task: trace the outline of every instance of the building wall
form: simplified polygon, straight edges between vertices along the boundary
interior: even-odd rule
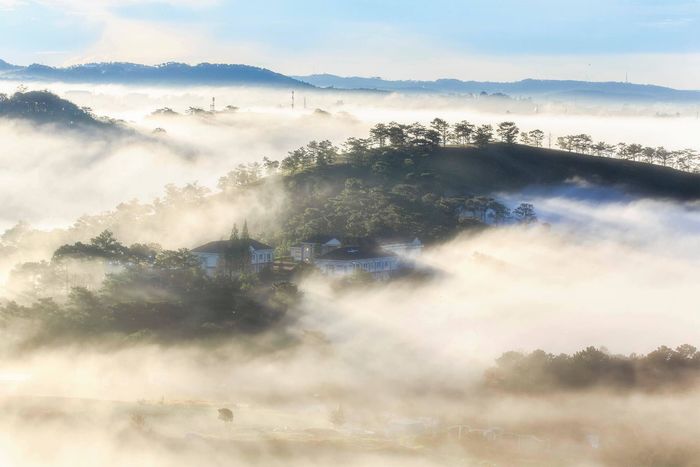
[[[423,243],[419,242],[405,242],[389,243],[385,243],[379,244],[383,250],[391,252],[401,256],[412,258],[419,256],[422,251],[423,247]]]
[[[290,248],[290,255],[295,261],[304,262],[313,262],[316,257],[323,255],[342,246],[341,241],[334,239],[324,244],[308,242],[303,242]]]
[[[274,250],[271,249],[267,250],[255,250],[251,252],[251,268],[253,272],[258,273],[268,267],[271,267],[274,261]]]
[[[203,269],[207,275],[212,276],[216,275],[216,272],[218,268],[219,260],[219,254],[215,253],[211,253],[193,252],[193,253],[200,261]]]
[[[263,250],[251,251],[251,270],[254,272],[261,272],[266,266],[271,266],[274,261],[274,250],[270,249],[271,250]],[[202,265],[202,269],[210,276],[215,276],[219,270],[219,263],[221,259],[221,255],[217,253],[210,253],[194,252],[193,254],[198,257]]]
[[[341,277],[350,275],[359,270],[367,272],[378,278],[387,278],[392,271],[398,270],[398,257],[388,257],[354,260],[316,260],[315,264],[322,273],[332,276]]]

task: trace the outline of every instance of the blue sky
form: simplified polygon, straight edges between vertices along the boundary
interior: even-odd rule
[[[192,62],[217,61],[255,64],[294,74],[322,72],[408,78],[516,79],[527,76],[561,78],[613,79],[629,72],[640,81],[700,88],[700,0],[469,0],[461,1],[363,0],[345,1],[299,0],[295,1],[181,0],[145,1],[123,0],[0,0],[0,58],[23,64],[34,62],[61,64],[98,60],[127,60],[153,63],[172,60]],[[673,71],[658,68],[676,67]]]

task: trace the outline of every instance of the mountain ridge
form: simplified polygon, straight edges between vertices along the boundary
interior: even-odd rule
[[[594,99],[599,98],[612,98],[653,101],[700,101],[700,90],[681,90],[657,85],[607,81],[602,82],[571,80],[550,80],[529,78],[517,81],[507,82],[464,80],[444,78],[431,81],[411,80],[387,80],[377,77],[362,77],[356,76],[346,77],[330,74],[313,74],[315,75],[293,76],[321,88],[350,89],[361,88],[382,91],[390,91],[436,93],[458,93],[479,94],[483,92],[493,94],[501,93],[516,97],[557,97]]]
[[[131,84],[145,83],[150,84],[248,84],[263,85],[275,87],[313,88],[312,85],[265,68],[239,64],[226,64],[200,63],[196,65],[174,62],[169,62],[157,65],[145,65],[127,62],[112,62],[90,63],[65,67],[53,67],[36,63],[25,67],[19,67],[1,61],[0,66],[0,79],[13,80],[41,81],[84,82]]]
[[[248,85],[305,89],[377,92],[393,92],[455,95],[505,94],[512,97],[594,101],[700,103],[700,90],[681,90],[658,85],[608,81],[600,82],[574,80],[528,79],[509,82],[462,80],[451,78],[444,78],[433,80],[386,80],[379,77],[341,76],[332,74],[286,75],[264,68],[241,64],[221,64],[204,62],[194,65],[176,62],[168,62],[157,65],[146,65],[128,62],[100,62],[61,67],[53,67],[36,63],[26,66],[17,66],[0,59],[0,79],[20,81],[45,81],[128,84],[176,85]]]

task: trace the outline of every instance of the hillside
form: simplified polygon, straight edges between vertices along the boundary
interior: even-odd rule
[[[555,99],[580,100],[599,100],[645,102],[700,102],[700,91],[678,90],[659,86],[617,82],[596,82],[565,80],[541,80],[529,79],[513,82],[495,82],[463,81],[455,79],[440,79],[433,81],[401,80],[385,80],[381,78],[345,77],[327,74],[294,77],[322,88],[351,89],[363,89],[385,91],[434,93],[478,94],[484,92],[491,94],[503,93],[516,97],[537,97]]]
[[[95,83],[144,84],[175,84],[182,85],[215,84],[270,86],[280,86],[300,88],[313,87],[306,83],[266,69],[246,65],[201,63],[193,66],[181,63],[168,63],[152,66],[129,63],[93,63],[62,68],[34,64],[24,67],[14,67],[8,64],[4,71],[0,64],[0,78],[5,79],[31,81],[53,81]]]
[[[328,148],[312,144],[289,155],[280,165],[285,175],[281,178],[287,193],[287,206],[279,213],[271,240],[295,242],[303,238],[330,232],[349,237],[383,237],[417,235],[428,241],[445,238],[464,228],[478,227],[486,220],[487,212],[492,212],[498,218],[494,222],[526,221],[517,210],[499,203],[498,193],[508,192],[516,194],[526,188],[551,186],[556,187],[574,179],[607,188],[614,187],[627,194],[678,200],[700,200],[700,174],[693,174],[650,164],[610,159],[518,145],[492,144],[485,148],[471,147],[386,147],[341,154],[334,163],[326,163]],[[298,156],[306,157],[310,154],[317,159],[315,165],[290,170],[291,162]],[[463,217],[465,210],[472,214]]]
[[[651,164],[572,153],[564,151],[521,145],[510,146],[498,143],[493,143],[486,148],[479,148],[475,146],[436,148],[428,155],[419,157],[417,162],[407,168],[397,164],[378,175],[370,166],[358,167],[342,163],[294,175],[297,183],[316,175],[328,183],[336,183],[349,178],[358,178],[370,184],[389,188],[398,183],[410,183],[425,187],[445,195],[485,194],[501,191],[517,191],[529,186],[540,185],[557,185],[573,179],[578,179],[602,186],[614,186],[631,194],[682,200],[700,199],[700,175]],[[387,161],[391,161],[394,155],[386,151]],[[412,179],[411,173],[415,175],[414,182],[406,181]],[[397,158],[407,156],[402,152]]]
[[[84,126],[110,128],[114,122],[96,117],[88,109],[82,108],[48,91],[31,91],[29,92],[16,92],[10,97],[0,94],[0,117],[4,118],[29,120],[34,123],[43,124],[53,124],[69,126]]]
[[[615,186],[632,194],[663,198],[685,200],[700,199],[700,174],[694,174],[652,164],[586,155],[521,145],[510,147],[500,144],[493,144],[488,149],[468,148],[443,148],[434,160],[433,169],[445,186],[454,188],[471,187],[473,191],[516,191],[531,185],[554,185],[576,178],[601,186]]]

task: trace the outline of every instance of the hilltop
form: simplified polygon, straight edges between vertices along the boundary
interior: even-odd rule
[[[483,146],[444,147],[436,146],[413,146],[355,149],[337,154],[329,144],[315,143],[293,152],[279,163],[288,202],[277,218],[276,233],[273,240],[290,241],[330,232],[352,237],[389,237],[399,235],[417,235],[428,241],[449,237],[461,229],[480,226],[492,215],[495,223],[527,220],[518,210],[498,202],[498,193],[517,194],[529,187],[559,187],[573,180],[604,188],[614,188],[629,195],[678,200],[700,200],[700,174],[645,163],[586,155],[515,144],[493,143]],[[235,190],[236,173],[221,179],[220,186],[224,191]]]
[[[48,91],[30,91],[28,92],[16,92],[11,97],[0,93],[0,117],[14,119],[21,119],[28,120],[34,123],[45,124],[49,123],[72,127],[77,126],[101,127],[105,128],[110,127],[115,123],[109,119],[99,118],[93,115],[90,109],[81,107]]]

